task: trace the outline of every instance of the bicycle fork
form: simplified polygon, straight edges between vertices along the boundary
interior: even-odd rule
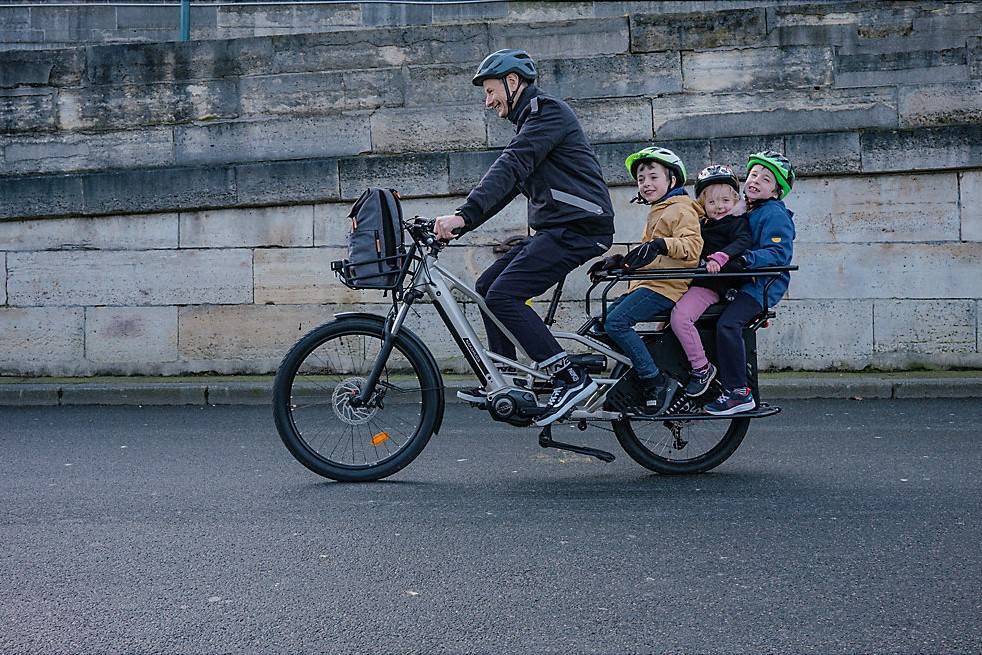
[[[413,302],[421,295],[415,289],[405,294],[402,304],[393,319],[391,313],[385,320],[383,330],[383,342],[372,368],[359,393],[350,402],[351,406],[356,407],[366,405],[375,393],[379,380],[394,346],[397,336]]]

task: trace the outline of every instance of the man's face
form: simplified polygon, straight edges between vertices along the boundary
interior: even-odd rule
[[[744,191],[746,196],[749,201],[754,201],[772,198],[778,198],[779,194],[779,190],[775,176],[770,170],[759,164],[755,164],[749,172],[744,187]]]
[[[507,98],[503,81],[499,79],[487,79],[482,82],[485,94],[485,104],[487,108],[495,111],[499,118],[506,119],[510,110],[507,104]],[[517,87],[516,80],[517,76],[513,75],[509,75],[506,79],[512,87],[513,96]]]

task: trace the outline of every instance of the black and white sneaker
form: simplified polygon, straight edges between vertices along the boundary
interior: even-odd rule
[[[701,371],[693,370],[688,383],[685,388],[685,395],[691,397],[697,397],[706,393],[717,373],[717,369],[712,363],[708,363],[705,369]]]
[[[480,405],[486,403],[487,398],[484,389],[480,387],[476,387],[474,388],[459,390],[456,394],[458,398],[472,404]]]
[[[544,414],[535,421],[536,426],[544,427],[560,419],[579,403],[586,399],[598,389],[598,384],[591,379],[589,375],[580,371],[573,367],[569,367],[554,378],[555,385]]]

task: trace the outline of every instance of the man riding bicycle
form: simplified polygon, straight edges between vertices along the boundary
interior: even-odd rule
[[[544,293],[575,268],[607,251],[612,244],[614,229],[611,199],[597,158],[571,108],[561,100],[545,94],[534,85],[536,70],[534,61],[524,50],[506,49],[492,53],[480,63],[472,82],[484,89],[486,107],[515,124],[516,134],[454,215],[437,217],[434,231],[444,241],[474,229],[495,215],[520,193],[528,197],[528,223],[535,232],[482,273],[475,286],[492,313],[509,329],[539,368],[552,375],[554,389],[545,412],[535,423],[545,426],[559,419],[598,388],[586,372],[571,364],[567,354],[526,300]],[[489,317],[484,317],[490,350],[515,360],[515,346]],[[457,393],[463,399],[477,403],[485,401],[482,389]]]

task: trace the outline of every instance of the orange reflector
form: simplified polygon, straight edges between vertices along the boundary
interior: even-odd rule
[[[389,435],[385,432],[380,432],[373,436],[371,441],[373,446],[377,446],[390,439]]]

